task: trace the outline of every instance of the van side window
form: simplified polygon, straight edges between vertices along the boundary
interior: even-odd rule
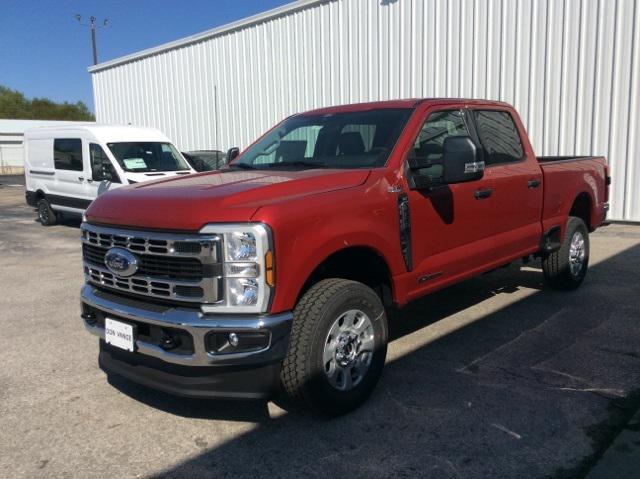
[[[446,138],[452,136],[468,136],[469,134],[467,127],[464,121],[463,114],[460,110],[448,110],[446,111],[439,111],[431,114],[424,123],[413,146],[412,154],[416,157],[434,161],[441,161],[443,153],[443,145]],[[437,164],[423,169],[419,170],[419,174],[431,177],[433,180],[442,177],[442,164]]]
[[[110,181],[113,183],[121,183],[117,173],[114,169],[110,160],[100,145],[94,143],[90,143],[89,148],[92,177],[93,181]]]
[[[54,163],[55,169],[64,170],[83,171],[82,139],[54,139]]]
[[[518,161],[522,159],[524,155],[522,144],[514,121],[512,117],[508,112],[500,111],[478,110],[480,111],[474,111],[474,115],[480,140],[487,154],[486,160],[488,165],[506,163]]]

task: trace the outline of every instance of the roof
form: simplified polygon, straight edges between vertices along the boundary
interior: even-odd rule
[[[404,108],[408,109],[413,108],[422,103],[441,104],[494,105],[492,106],[511,107],[508,103],[489,100],[477,99],[453,98],[425,98],[417,99],[404,99],[379,101],[341,105],[321,108],[301,113],[302,116],[329,114],[343,112],[351,112],[364,111],[374,109],[400,109]]]
[[[317,4],[329,2],[335,0],[300,0],[287,4],[247,18],[177,40],[131,54],[127,55],[91,66],[87,69],[90,73],[94,73],[103,70],[122,64],[127,63],[170,50],[203,41],[213,37],[222,35],[254,25],[310,7]]]
[[[58,127],[74,125],[91,125],[95,122],[57,121],[53,120],[35,120],[13,119],[0,119],[0,134],[9,134],[22,135],[26,130],[43,127],[51,127],[55,126]]]
[[[163,133],[156,129],[131,126],[92,124],[84,125],[67,125],[59,127],[48,127],[31,129],[26,131],[24,135],[32,138],[45,137],[50,137],[52,132],[67,132],[71,133],[80,131],[88,133],[97,140],[105,143],[110,142],[137,141],[160,141],[165,142],[170,141]]]

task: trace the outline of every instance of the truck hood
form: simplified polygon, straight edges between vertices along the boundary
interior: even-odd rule
[[[238,171],[210,172],[141,183],[112,190],[95,199],[85,214],[90,223],[110,225],[118,225],[133,228],[146,228],[185,231],[197,231],[205,224],[213,222],[249,222],[260,207],[269,204],[298,200],[308,196],[358,186],[364,183],[371,170],[327,170],[315,169],[298,171]]]

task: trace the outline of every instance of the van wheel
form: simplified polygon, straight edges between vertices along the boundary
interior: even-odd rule
[[[281,381],[283,388],[291,402],[307,406],[319,412],[330,415],[340,415],[355,409],[369,397],[380,377],[386,356],[388,332],[386,314],[380,299],[373,290],[363,284],[348,280],[335,278],[320,281],[304,294],[294,309],[294,318],[287,356],[284,360],[281,372]]]
[[[37,204],[38,214],[38,218],[42,225],[47,226],[55,225],[57,221],[56,213],[52,209],[49,203],[46,199],[40,199]]]
[[[589,237],[587,228],[582,219],[575,217],[569,217],[564,240],[559,250],[544,257],[542,263],[544,276],[548,284],[555,289],[564,290],[571,290],[575,289],[581,285],[586,275],[589,261]]]

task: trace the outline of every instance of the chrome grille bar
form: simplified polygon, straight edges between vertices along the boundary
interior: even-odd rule
[[[204,263],[219,263],[221,237],[217,235],[205,235],[140,231],[97,226],[83,223],[81,230],[82,234],[81,239],[85,243],[108,248],[116,246],[125,248],[134,253],[145,253],[157,255],[188,257],[197,257]]]

